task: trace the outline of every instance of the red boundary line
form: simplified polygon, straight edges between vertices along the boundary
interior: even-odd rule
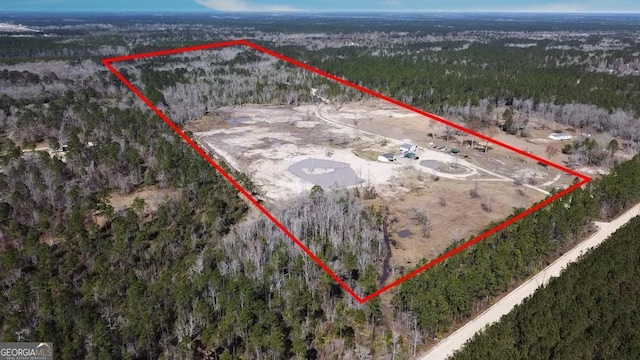
[[[245,40],[241,39],[231,41],[136,54],[102,59],[102,63],[106,67],[196,151],[214,168],[310,257],[359,303],[364,303],[440,262],[461,251],[518,220],[532,213],[589,182],[591,178],[509,145],[468,129],[437,116],[378,93],[328,73]],[[515,152],[522,155],[580,178],[581,181],[509,219],[488,231],[468,241],[404,276],[364,297],[359,296],[284,226],[272,215],[249,193],[176,125],[118,71],[113,67],[111,63],[158,56],[176,54],[184,52],[210,49],[237,45],[244,45],[320,75],[342,84],[363,92],[419,114]]]

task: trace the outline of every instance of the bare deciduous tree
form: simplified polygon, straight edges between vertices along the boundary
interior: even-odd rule
[[[489,212],[493,211],[492,210],[492,206],[491,201],[487,198],[481,203],[481,207],[484,211]]]
[[[558,148],[557,148],[554,146],[550,145],[546,147],[545,152],[549,160],[558,153]]]
[[[478,188],[478,182],[475,182],[474,188],[470,189],[469,193],[471,197],[472,198],[476,198],[480,197],[480,196]]]
[[[412,208],[411,211],[413,220],[416,220],[421,227],[423,237],[427,238],[430,237],[431,225],[431,220],[429,215],[426,209],[422,208]]]

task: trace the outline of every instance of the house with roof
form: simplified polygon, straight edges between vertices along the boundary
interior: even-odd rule
[[[417,146],[412,144],[406,143],[403,144],[399,146],[401,152],[404,153],[410,152],[415,153],[417,150]]]
[[[557,141],[570,140],[572,139],[572,135],[564,133],[551,133],[548,137],[549,139]]]

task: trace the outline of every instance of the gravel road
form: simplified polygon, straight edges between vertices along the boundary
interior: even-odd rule
[[[559,276],[562,270],[569,264],[575,261],[583,254],[590,249],[596,247],[606,240],[611,234],[635,217],[640,215],[640,204],[636,204],[632,209],[610,222],[595,222],[599,230],[587,239],[580,243],[550,265],[507,295],[484,312],[443,340],[425,354],[417,358],[421,360],[432,360],[445,359],[461,348],[477,332],[482,330],[488,325],[497,321],[504,315],[510,312],[514,307],[536,291],[539,287],[548,282],[550,278]]]

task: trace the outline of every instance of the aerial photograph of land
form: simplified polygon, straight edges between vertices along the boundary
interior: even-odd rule
[[[13,355],[26,349],[60,359],[607,359],[636,358],[640,352],[639,249],[635,241],[640,221],[640,5],[635,1],[617,0],[606,6],[594,1],[555,3],[539,0],[524,5],[489,1],[480,8],[461,1],[437,1],[428,6],[414,1],[336,4],[225,0],[81,2],[74,0],[51,2],[7,0],[0,8],[0,352]]]

